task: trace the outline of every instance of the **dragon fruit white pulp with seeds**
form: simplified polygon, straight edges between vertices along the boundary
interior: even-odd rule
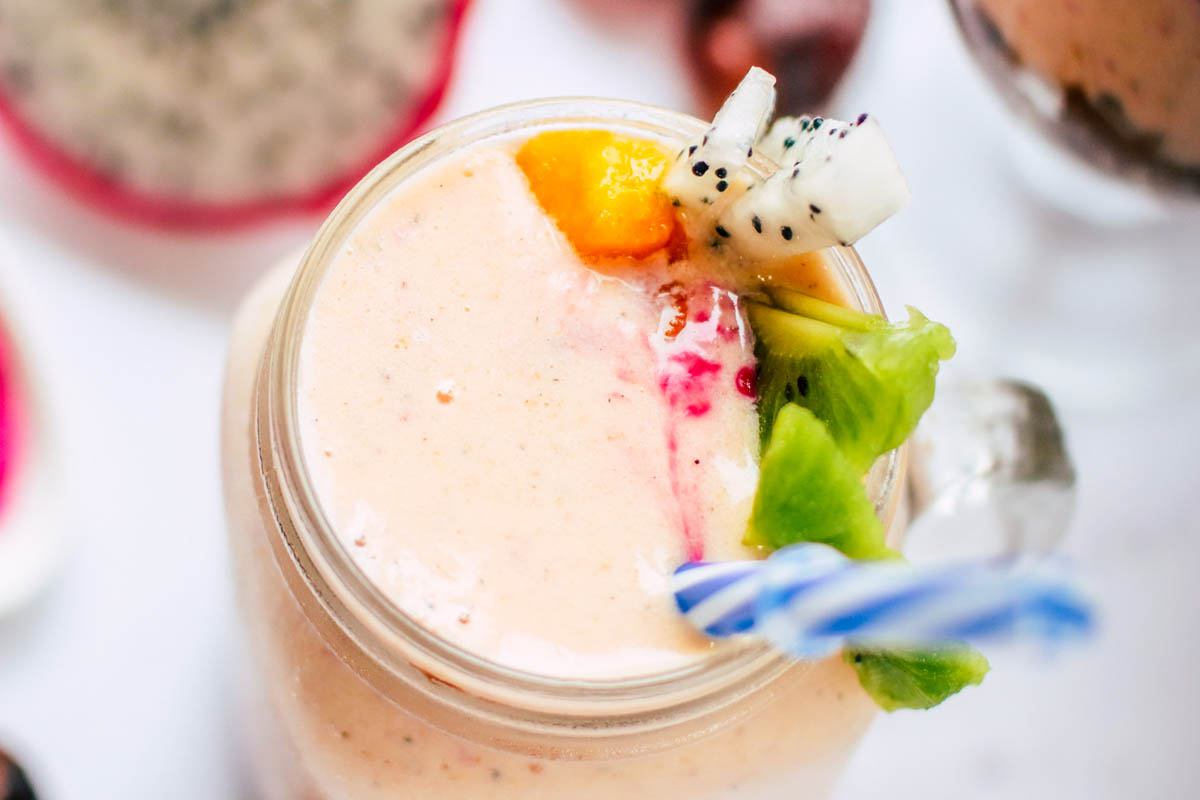
[[[235,225],[283,212],[325,210],[373,165],[412,136],[434,111],[447,80],[457,29],[466,0],[77,0],[5,0],[0,7],[0,116],[26,155],[53,178],[96,207],[143,221],[197,227]]]
[[[763,134],[762,125],[774,105],[773,78],[754,67],[719,112],[701,145],[690,144],[668,174],[664,187],[683,208],[689,231],[697,239],[725,244],[742,256],[756,260],[769,260],[839,245],[850,245],[902,208],[910,197],[908,186],[877,120],[865,113],[851,123],[823,117],[782,117]],[[754,149],[777,164],[779,169],[764,179],[749,180],[743,172]],[[731,177],[720,202],[715,202],[709,162],[720,163]],[[739,163],[730,143],[744,143],[750,129],[756,134],[742,149]],[[733,177],[741,179],[735,187]]]
[[[750,70],[714,117],[712,125],[699,140],[690,142],[664,176],[663,186],[691,218],[709,219],[746,188],[746,166],[773,113],[775,100],[775,78],[762,69],[755,67]]]
[[[852,244],[907,204],[910,195],[907,183],[876,119],[863,113],[853,124],[820,117],[805,121],[783,118],[773,128],[782,126],[788,135],[769,137],[785,147],[780,169],[730,206],[718,221],[742,253],[753,258],[803,253],[832,246]]]

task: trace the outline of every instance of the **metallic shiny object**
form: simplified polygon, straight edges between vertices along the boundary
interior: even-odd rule
[[[1063,432],[1049,398],[1035,386],[1014,380],[989,379],[939,385],[937,398],[911,439],[909,488],[912,518],[904,552],[916,561],[993,556],[1041,556],[1057,549],[1066,534],[1075,504],[1075,470],[1066,449]]]

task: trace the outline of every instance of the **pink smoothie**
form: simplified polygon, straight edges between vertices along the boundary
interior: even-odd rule
[[[753,363],[750,338],[735,295],[711,285],[661,292],[665,262],[626,268],[619,278],[590,270],[538,205],[509,150],[493,149],[467,154],[424,175],[374,211],[328,269],[311,312],[302,352],[300,400],[304,450],[324,510],[358,564],[395,603],[442,636],[480,655],[527,671],[564,676],[610,677],[659,671],[708,652],[712,645],[683,624],[668,593],[668,576],[688,557],[746,558],[740,542],[756,480],[757,420],[753,398],[738,388],[737,373]]]

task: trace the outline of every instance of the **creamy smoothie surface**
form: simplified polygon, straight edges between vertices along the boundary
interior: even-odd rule
[[[574,677],[617,677],[661,671],[701,657],[714,646],[683,623],[669,593],[668,576],[687,558],[728,559],[750,556],[741,543],[757,479],[757,419],[754,402],[752,340],[736,295],[704,280],[673,284],[669,275],[705,273],[704,264],[648,261],[598,271],[582,259],[532,195],[509,142],[471,150],[425,170],[371,212],[330,266],[316,294],[302,345],[299,404],[304,454],[324,512],[362,570],[398,606],[447,640],[498,663],[538,673]]]

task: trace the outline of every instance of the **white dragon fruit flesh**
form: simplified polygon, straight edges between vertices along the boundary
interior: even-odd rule
[[[752,67],[715,116],[712,125],[698,141],[689,142],[668,170],[663,180],[664,189],[684,209],[689,227],[709,224],[701,221],[711,217],[745,189],[748,182],[745,172],[747,164],[773,113],[775,100],[774,77],[760,68]]]
[[[448,79],[459,23],[467,0],[341,0],[334,2],[283,0],[1,0],[0,5],[0,115],[27,158],[90,205],[140,221],[184,227],[224,227],[282,213],[325,211],[374,164],[406,141],[433,114]]]
[[[779,117],[769,127],[758,143],[758,151],[780,165],[788,165],[796,161],[803,147],[813,139],[812,135],[827,123],[823,117],[804,116],[795,117]],[[816,128],[812,127],[815,120]]]
[[[877,121],[864,113],[852,123],[819,117],[782,117],[763,133],[774,102],[774,81],[768,73],[754,67],[718,112],[703,141],[690,144],[669,171],[663,187],[683,209],[689,233],[696,239],[726,245],[745,257],[764,261],[839,245],[849,246],[904,206],[909,198],[908,185]],[[752,179],[746,166],[755,149],[780,167],[765,179]],[[721,169],[720,176],[711,174],[717,164]]]
[[[832,246],[852,244],[902,208],[910,198],[909,188],[879,123],[865,113],[851,123],[821,118],[785,118],[778,121],[764,140],[764,146],[781,166],[777,172],[757,183],[724,210],[716,223],[741,254],[754,258],[768,258],[797,254]]]

